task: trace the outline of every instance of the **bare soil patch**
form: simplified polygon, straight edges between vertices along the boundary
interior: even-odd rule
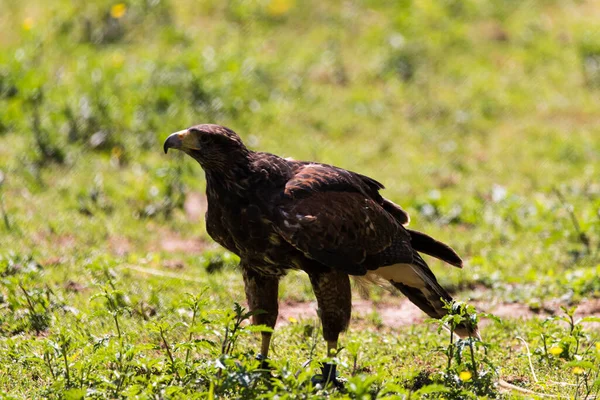
[[[132,247],[131,243],[129,239],[123,236],[111,236],[108,240],[111,251],[115,254],[119,256],[123,256],[130,252]]]
[[[203,193],[197,192],[191,192],[186,194],[184,205],[184,209],[185,213],[189,220],[194,221],[198,221],[203,217],[207,210],[207,201],[206,197]]]
[[[204,252],[211,244],[201,239],[195,238],[189,239],[183,238],[176,233],[167,231],[162,236],[160,240],[160,248],[167,252],[177,252],[189,254],[199,254]]]
[[[353,323],[367,319],[373,319],[374,314],[384,325],[392,328],[397,328],[422,322],[429,317],[404,297],[376,303],[370,300],[360,299],[353,299]],[[546,312],[534,312],[527,305],[518,303],[492,303],[481,301],[472,301],[471,304],[475,306],[478,311],[492,314],[502,318],[516,318],[520,319],[543,318],[554,314]],[[280,304],[278,324],[283,325],[290,323],[290,319],[300,320],[317,318],[317,304],[315,300],[311,302],[284,302]],[[600,299],[591,299],[579,304],[576,313],[578,317],[591,315],[600,316]],[[560,305],[557,305],[555,313],[561,313]],[[489,321],[483,320],[481,325],[485,325]]]

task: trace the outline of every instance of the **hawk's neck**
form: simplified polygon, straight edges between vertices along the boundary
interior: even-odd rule
[[[236,160],[232,160],[229,163],[211,168],[205,168],[207,184],[207,198],[218,198],[222,200],[232,197],[245,197],[249,188],[249,178],[251,174],[250,163],[247,157],[241,157]]]

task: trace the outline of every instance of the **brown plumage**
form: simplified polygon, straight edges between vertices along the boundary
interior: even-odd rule
[[[383,185],[369,177],[329,165],[284,159],[272,154],[248,150],[237,134],[225,127],[207,124],[195,126],[170,135],[164,145],[165,153],[170,147],[183,151],[199,162],[206,174],[208,207],[206,218],[207,231],[214,240],[240,257],[249,308],[267,311],[254,317],[254,323],[274,327],[277,316],[278,281],[289,269],[301,269],[308,274],[317,299],[324,337],[330,350],[335,349],[340,332],[346,329],[350,320],[351,300],[349,276],[362,276],[371,281],[386,280],[431,317],[440,318],[446,314],[442,300],[451,301],[451,297],[438,283],[434,275],[418,252],[422,252],[462,268],[462,260],[450,247],[424,234],[404,227],[409,221],[409,216],[402,208],[379,195]],[[264,332],[261,353],[266,356],[271,335]],[[476,327],[464,327],[459,333],[476,335]]]

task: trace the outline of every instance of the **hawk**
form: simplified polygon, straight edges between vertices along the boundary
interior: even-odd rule
[[[463,261],[452,248],[423,233],[406,228],[410,218],[402,208],[379,194],[384,186],[372,178],[327,164],[286,159],[272,154],[249,150],[234,131],[220,125],[202,124],[171,134],[164,143],[165,154],[170,148],[182,151],[197,161],[205,171],[207,200],[206,227],[208,234],[219,244],[239,256],[250,311],[263,310],[253,316],[253,323],[274,328],[278,313],[278,282],[290,269],[303,270],[308,274],[316,297],[328,355],[337,350],[339,334],[348,327],[351,315],[351,297],[350,276],[373,282],[385,281],[403,294],[430,317],[440,318],[448,314],[443,302],[451,302],[452,298],[440,284],[419,253],[430,255],[460,268]],[[260,353],[264,360],[268,355],[271,333],[263,332]],[[462,336],[478,336],[477,326],[459,326],[457,333]]]

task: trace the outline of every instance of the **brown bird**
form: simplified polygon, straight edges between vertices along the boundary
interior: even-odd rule
[[[165,154],[171,148],[183,151],[199,163],[206,173],[208,209],[206,215],[206,225],[209,235],[219,244],[239,256],[249,309],[266,311],[253,316],[253,323],[274,328],[278,313],[278,285],[280,278],[292,269],[300,269],[308,274],[318,303],[319,313],[329,354],[337,350],[339,334],[348,327],[351,314],[351,292],[349,276],[362,277],[363,281],[380,282],[385,281],[405,295],[430,317],[441,318],[447,314],[443,301],[451,302],[452,298],[440,285],[419,252],[435,257],[457,267],[462,267],[462,260],[453,249],[423,233],[408,229],[409,216],[401,207],[382,197],[379,192],[384,186],[372,178],[327,164],[290,160],[271,154],[249,150],[235,132],[223,126],[204,124],[171,134],[164,143]],[[272,333],[262,333],[261,356],[267,358]],[[456,331],[460,336],[478,335],[476,326],[462,326]]]

